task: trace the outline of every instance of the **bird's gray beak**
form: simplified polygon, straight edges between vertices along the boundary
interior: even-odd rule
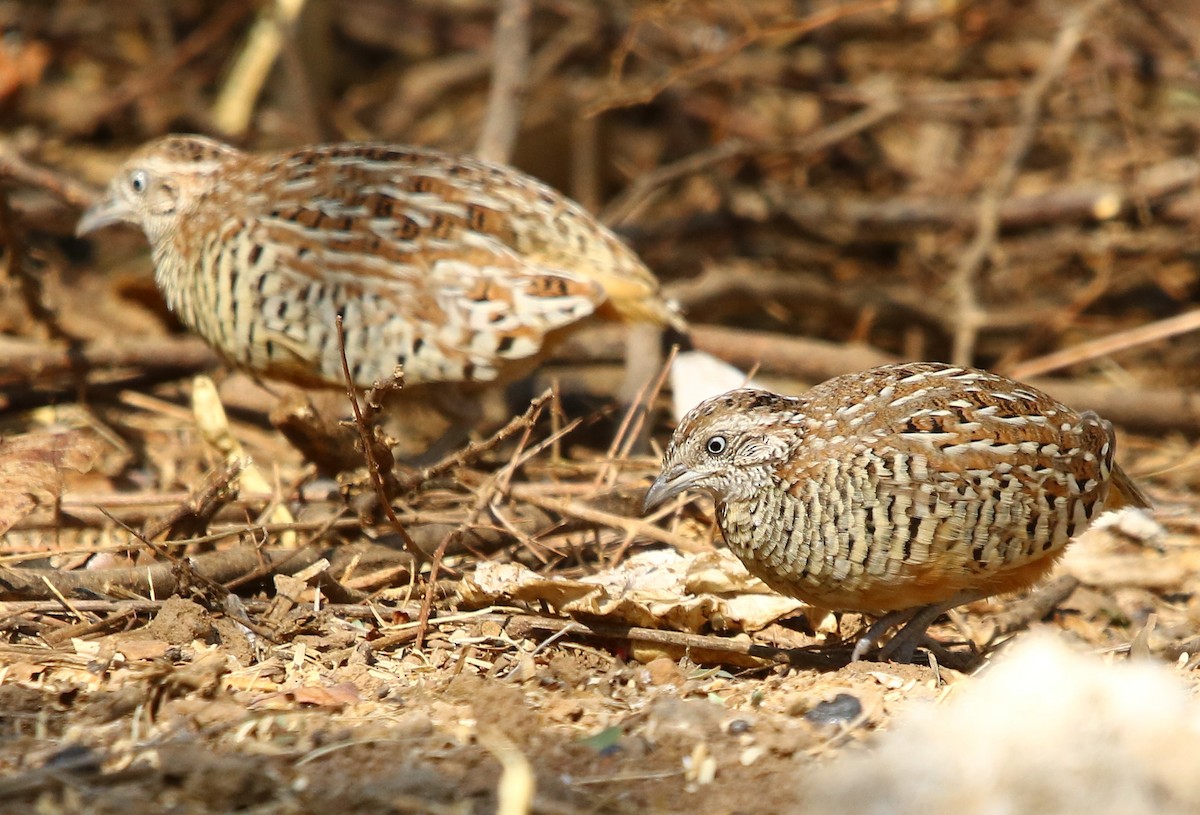
[[[702,478],[702,474],[688,470],[682,467],[676,467],[661,473],[648,490],[645,497],[643,507],[643,514],[647,513],[663,503],[668,499],[687,490]]]
[[[124,202],[112,196],[107,196],[99,200],[85,211],[77,224],[75,233],[77,237],[81,237],[98,229],[112,224],[130,221],[132,213]]]

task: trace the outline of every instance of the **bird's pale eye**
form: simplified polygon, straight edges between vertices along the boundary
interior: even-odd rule
[[[716,435],[709,438],[706,443],[706,451],[713,456],[721,456],[726,450],[728,445],[725,437],[720,435]]]
[[[149,176],[147,172],[143,170],[137,170],[132,172],[129,178],[129,184],[130,188],[135,194],[140,195],[145,193],[149,185]]]

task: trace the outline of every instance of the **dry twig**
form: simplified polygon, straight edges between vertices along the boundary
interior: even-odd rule
[[[970,365],[974,355],[974,348],[982,316],[976,293],[976,277],[993,249],[1000,227],[999,211],[1002,202],[1012,188],[1022,163],[1033,143],[1040,122],[1042,105],[1052,85],[1065,70],[1082,38],[1088,19],[1108,0],[1093,0],[1089,4],[1069,15],[1059,32],[1052,50],[1020,97],[1018,122],[1014,134],[999,168],[979,197],[975,233],[952,275],[948,284],[954,299],[953,323],[954,333],[951,359],[956,365]]]
[[[237,135],[243,134],[249,125],[256,101],[283,47],[286,28],[293,26],[303,10],[306,0],[273,0],[262,8],[213,106],[212,119],[216,128],[226,134]]]
[[[694,60],[674,68],[661,77],[643,87],[627,92],[614,92],[590,106],[586,115],[595,116],[612,109],[647,104],[669,88],[681,88],[687,80],[704,75],[755,44],[768,39],[788,38],[794,39],[852,17],[890,8],[894,0],[862,0],[861,2],[841,3],[820,10],[798,20],[787,20],[764,27],[745,16],[746,30],[739,35],[730,37],[720,48],[706,53]],[[613,57],[610,84],[618,84],[627,57],[634,51],[638,26],[632,26],[621,47]]]
[[[899,100],[889,95],[877,101],[870,106],[801,139],[783,144],[755,144],[739,139],[731,139],[640,176],[607,205],[601,216],[603,223],[612,226],[620,225],[632,217],[655,190],[669,183],[699,172],[728,159],[753,154],[785,153],[797,157],[820,152],[878,124],[896,113],[900,108]]]
[[[978,224],[979,214],[968,202],[948,195],[890,198],[817,195],[798,193],[792,189],[767,189],[766,197],[771,208],[801,225],[845,242],[893,242],[919,228],[963,228]],[[1200,163],[1190,158],[1174,158],[1140,170],[1133,182],[1126,185],[1089,181],[1066,184],[1034,193],[1010,195],[998,203],[995,217],[1000,228],[1019,228],[1078,222],[1111,220],[1130,212],[1137,201],[1155,205],[1190,188],[1200,180]]]
[[[169,86],[176,81],[180,71],[194,60],[213,50],[252,10],[253,4],[244,0],[222,3],[205,21],[174,48],[168,58],[158,60],[128,78],[113,90],[109,98],[92,116],[99,122],[106,120],[134,101]]]
[[[388,486],[395,488],[396,480],[390,469],[392,453],[376,439],[374,426],[366,423],[345,352],[343,319],[340,313],[336,320],[336,330],[342,367],[349,401],[353,410],[355,425],[358,429],[369,476],[375,488],[379,503],[395,532],[403,542],[406,549],[419,564],[428,561],[427,554],[420,550],[396,515],[391,503],[393,496]],[[385,472],[379,460],[380,455],[386,456],[389,469]]]
[[[745,665],[747,656],[754,661],[748,664],[766,665],[779,663],[811,668],[833,668],[845,663],[845,655],[840,657],[831,649],[812,650],[802,649],[787,649],[754,643],[749,640],[647,628],[615,623],[604,623],[529,615],[514,616],[496,615],[497,619],[507,623],[508,629],[514,637],[526,636],[531,631],[558,632],[568,628],[570,638],[593,636],[603,639],[637,641],[674,647],[689,655],[693,661]]]
[[[535,399],[530,408],[518,421],[523,431],[522,436],[508,463],[497,476],[490,479],[488,488],[480,492],[472,508],[462,523],[455,529],[447,532],[440,542],[432,560],[431,571],[421,609],[415,647],[420,648],[423,643],[429,618],[432,608],[434,590],[439,567],[446,552],[452,541],[460,539],[464,531],[471,525],[476,523],[478,517],[500,491],[500,485],[506,482],[506,474],[510,474],[515,469],[521,453],[528,442],[535,424],[546,402],[544,398]]]
[[[1193,310],[1180,315],[1112,334],[1037,358],[1019,362],[1010,369],[1009,375],[1017,379],[1041,375],[1063,368],[1200,329],[1200,310]]]
[[[492,79],[483,126],[476,148],[476,153],[485,160],[503,163],[509,162],[519,129],[523,99],[529,64],[531,0],[501,0],[494,29],[492,52]]]
[[[94,203],[98,194],[91,188],[66,175],[51,169],[33,164],[20,155],[8,141],[0,140],[0,178],[9,178],[25,185],[45,190],[67,204],[83,209]]]

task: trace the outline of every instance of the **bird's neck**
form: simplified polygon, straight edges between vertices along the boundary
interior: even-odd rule
[[[177,236],[173,233],[152,237],[152,257],[154,262],[156,283],[163,295],[169,309],[179,317],[182,322],[194,330],[198,328],[199,321],[195,312],[195,298],[188,296],[189,281],[200,271],[191,267],[185,259],[185,254],[178,249],[175,244]]]

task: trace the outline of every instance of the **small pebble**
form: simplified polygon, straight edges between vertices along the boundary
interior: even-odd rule
[[[740,735],[746,733],[751,730],[752,726],[750,722],[745,719],[737,718],[729,722],[728,727],[728,733],[731,735]]]
[[[831,700],[821,702],[812,708],[804,717],[809,722],[819,725],[832,725],[848,723],[861,716],[863,709],[861,702],[854,696],[844,693],[839,693]]]
[[[99,770],[103,762],[103,757],[89,747],[81,744],[70,744],[52,755],[45,763],[45,767],[76,772],[95,772]]]

